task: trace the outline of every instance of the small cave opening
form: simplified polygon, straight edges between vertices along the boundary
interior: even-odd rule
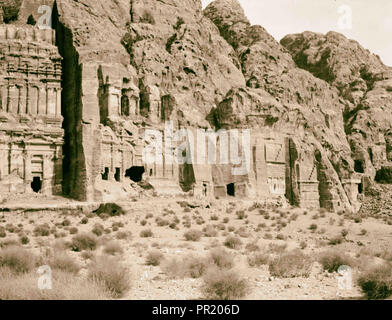
[[[360,183],[358,185],[358,192],[359,194],[363,194],[363,185],[364,184]]]
[[[42,182],[40,177],[34,177],[32,182],[31,185],[32,190],[36,193],[39,193],[41,191],[42,187]]]
[[[102,180],[106,180],[107,182],[109,173],[109,168],[107,167],[105,167],[105,170],[103,174],[102,175]]]
[[[233,183],[231,183],[226,186],[227,194],[228,196],[235,197],[235,184]]]
[[[115,180],[118,182],[121,182],[121,168],[116,168],[115,176]]]
[[[354,164],[354,168],[355,172],[360,173],[364,173],[364,168],[363,161],[361,160],[355,160]]]
[[[126,170],[125,178],[126,177],[128,177],[133,181],[137,183],[142,181],[143,175],[145,172],[145,168],[142,166],[134,166]]]

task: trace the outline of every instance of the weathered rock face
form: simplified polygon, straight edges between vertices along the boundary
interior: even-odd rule
[[[345,105],[345,128],[352,152],[352,157],[355,161],[355,171],[369,176],[373,179],[381,168],[388,165],[392,158],[391,131],[392,115],[391,111],[392,101],[392,69],[384,65],[379,57],[360,46],[358,42],[348,39],[342,35],[335,32],[330,32],[325,35],[311,32],[305,32],[301,34],[287,35],[281,42],[290,52],[298,66],[310,72],[317,77],[326,81],[338,89],[340,97]]]
[[[12,25],[0,25],[0,173],[0,193],[5,194],[9,193],[14,194],[39,191],[45,194],[62,194],[62,153],[63,137],[61,107],[61,58],[54,44],[54,30],[40,30],[30,27],[20,27]]]
[[[355,206],[356,198],[348,199],[341,180],[350,180],[354,171],[354,166],[350,156],[350,150],[348,142],[345,138],[343,116],[344,106],[339,99],[339,92],[325,82],[298,68],[287,50],[277,42],[261,26],[251,26],[236,0],[216,0],[206,8],[204,13],[216,24],[221,34],[236,50],[247,85],[247,92],[253,92],[253,98],[243,98],[249,105],[265,106],[259,111],[270,119],[275,119],[271,126],[278,130],[284,130],[291,127],[290,132],[305,131],[306,138],[295,142],[300,155],[302,150],[312,150],[317,154],[316,163],[320,185],[320,199],[322,206],[336,209],[349,203]],[[259,97],[259,101],[252,103],[255,95]],[[274,103],[265,103],[272,100]]]
[[[358,209],[358,195],[360,180],[355,172],[362,163],[357,161],[370,140],[378,141],[375,126],[384,121],[380,113],[391,86],[381,61],[354,45],[352,51],[358,53],[358,60],[348,72],[345,63],[334,57],[342,54],[337,43],[344,42],[338,35],[332,34],[324,42],[317,40],[320,35],[290,36],[280,45],[260,26],[251,26],[237,0],[216,0],[202,12],[201,0],[78,0],[57,0],[54,5],[53,20],[58,50],[63,59],[62,98],[63,127],[65,132],[63,192],[79,200],[114,199],[109,190],[129,195],[129,178],[136,182],[143,179],[160,191],[165,190],[169,193],[183,191],[201,195],[230,196],[252,196],[259,199],[286,197],[291,203],[305,207],[324,207],[331,210]],[[190,147],[192,134],[199,128],[213,130],[234,129],[251,130],[249,168],[246,174],[233,176],[233,165],[170,164],[164,153],[162,164],[143,163],[143,150],[152,140],[147,141],[152,129],[164,132],[169,119],[175,129],[188,129],[184,137],[187,157],[197,156]],[[24,1],[17,5],[22,21],[48,0]],[[378,145],[387,155],[391,151],[386,128]],[[368,156],[373,164],[385,156],[374,148]],[[225,136],[219,131],[219,145],[225,143]],[[164,142],[173,138],[170,133],[164,137]],[[306,42],[310,42],[315,49],[309,50]],[[366,123],[369,112],[373,123]]]

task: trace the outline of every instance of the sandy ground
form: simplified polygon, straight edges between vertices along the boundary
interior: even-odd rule
[[[91,213],[93,205],[87,206],[78,210],[51,210],[23,212],[7,211],[0,212],[0,226],[5,227],[10,224],[17,226],[29,237],[30,243],[24,246],[38,253],[43,252],[56,243],[71,240],[70,228],[76,227],[79,233],[91,231],[95,224],[102,224],[108,233],[100,237],[101,246],[95,254],[100,254],[105,243],[114,240],[120,244],[124,251],[115,257],[129,268],[132,278],[132,288],[123,299],[198,299],[202,297],[201,290],[203,279],[172,279],[158,266],[147,266],[144,261],[149,250],[158,250],[164,254],[165,260],[190,254],[201,256],[207,256],[211,248],[222,246],[227,236],[236,234],[242,240],[242,245],[236,250],[226,249],[235,256],[235,270],[250,283],[251,290],[246,299],[328,299],[361,298],[362,294],[355,284],[352,290],[342,291],[338,288],[337,274],[325,272],[317,262],[313,263],[311,275],[307,278],[280,279],[271,276],[267,265],[250,267],[246,258],[252,254],[246,247],[247,244],[257,244],[262,252],[268,249],[270,244],[285,245],[287,251],[298,249],[313,257],[332,248],[348,254],[362,263],[377,263],[382,252],[390,252],[392,245],[392,226],[388,224],[388,220],[369,218],[355,220],[349,215],[291,208],[281,209],[254,207],[255,201],[219,200],[210,203],[187,199],[167,199],[147,198],[119,204],[126,210],[126,215],[103,219]],[[216,237],[204,237],[194,242],[185,240],[184,233],[191,229],[201,230],[208,225],[216,226],[218,233]],[[49,237],[34,236],[33,228],[47,222],[54,231]],[[56,199],[47,203],[62,207],[77,208],[78,204],[67,199],[60,205]],[[333,246],[329,244],[329,240],[341,234],[344,229],[347,234],[343,243]],[[18,237],[15,233],[7,232],[7,237],[0,239],[0,242],[18,241]],[[119,232],[128,232],[133,235],[128,239],[118,241],[115,235]],[[144,238],[140,236],[140,231],[151,228],[154,237]],[[166,220],[170,223],[178,221],[175,225],[157,226],[157,217]],[[80,253],[70,252],[85,267],[89,261],[84,259]],[[3,203],[3,207],[20,207],[21,203],[14,200],[7,203]],[[36,207],[43,199],[35,198],[28,201],[29,206]],[[88,224],[80,223],[87,213]],[[66,218],[71,223],[66,226],[61,225]],[[120,223],[119,231],[113,227],[113,223]],[[184,221],[190,221],[192,226],[184,226]],[[354,270],[354,279],[358,276],[359,271]]]

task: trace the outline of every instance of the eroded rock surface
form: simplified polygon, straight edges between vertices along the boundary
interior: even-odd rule
[[[52,1],[38,0],[34,1],[2,1],[3,16],[6,23],[23,25],[31,13],[37,19],[35,10],[42,4],[53,5],[53,23],[58,51],[62,58],[62,91],[61,100],[64,132],[63,193],[79,200],[115,200],[117,193],[126,198],[133,194],[129,179],[150,186],[158,193],[173,194],[188,192],[200,197],[248,196],[263,200],[288,200],[291,204],[307,207],[322,207],[332,210],[359,210],[359,193],[372,184],[378,170],[388,165],[392,151],[388,107],[391,103],[391,69],[357,43],[333,32],[323,35],[309,32],[288,36],[279,43],[262,27],[251,25],[237,0],[215,0],[203,12],[200,0],[106,0]],[[251,129],[249,172],[238,176],[232,174],[233,164],[169,164],[165,153],[163,163],[147,164],[142,161],[149,129],[164,131],[169,120],[175,129],[187,129],[187,148],[190,143],[189,136],[198,129],[217,131],[223,129]],[[19,11],[19,21],[6,18],[10,9]],[[186,157],[198,156],[193,150]]]

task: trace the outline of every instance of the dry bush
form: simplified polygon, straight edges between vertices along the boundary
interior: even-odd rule
[[[73,235],[78,233],[80,231],[75,227],[71,227],[69,230],[70,234],[72,234]]]
[[[256,242],[252,242],[247,244],[245,248],[247,252],[255,252],[260,250],[260,248],[257,244],[257,240]]]
[[[210,253],[209,258],[212,264],[214,264],[221,269],[229,269],[233,267],[234,267],[234,257],[228,252],[225,249],[221,248],[216,248],[210,251]]]
[[[121,240],[123,240],[130,239],[132,236],[131,232],[120,231],[116,233],[116,239]]]
[[[27,245],[30,241],[30,239],[25,235],[21,235],[19,239],[21,244],[23,245]]]
[[[48,263],[51,268],[55,270],[59,270],[65,272],[72,273],[76,275],[79,271],[81,268],[77,262],[74,259],[64,252],[58,252],[54,254],[54,255],[49,261]]]
[[[0,250],[0,268],[8,268],[12,272],[16,274],[26,273],[30,271],[34,268],[36,260],[35,256],[26,250],[19,246],[10,246]]]
[[[339,267],[344,266],[349,266],[353,267],[354,263],[353,259],[344,253],[342,253],[336,250],[331,250],[321,253],[318,260],[325,270],[331,273],[336,272],[338,271]]]
[[[274,259],[270,260],[269,265],[269,270],[272,275],[281,278],[308,277],[311,270],[311,261],[310,257],[306,255],[299,251],[295,250],[295,251],[284,253]]]
[[[157,250],[153,250],[155,251],[151,251],[147,254],[146,261],[146,265],[155,266],[161,265],[160,264],[163,259],[164,259],[164,255],[159,251]]]
[[[244,298],[249,291],[249,285],[247,281],[239,276],[237,272],[231,270],[227,270],[223,271],[222,270],[210,269],[204,278],[203,277],[204,283],[202,290],[205,299],[212,300],[232,300]]]
[[[339,236],[336,236],[330,239],[328,243],[330,245],[336,245],[340,244],[344,242],[344,239],[342,235],[337,235]]]
[[[89,233],[83,233],[85,234],[80,234],[73,237],[70,245],[72,250],[78,252],[85,250],[89,250],[92,251],[96,249],[98,245],[98,241],[97,237],[93,234]]]
[[[224,244],[227,248],[234,249],[238,249],[242,246],[242,242],[240,238],[233,236],[229,236],[225,239]]]
[[[249,266],[254,267],[259,267],[263,265],[268,265],[270,258],[269,254],[261,253],[256,253],[252,255],[247,258]]]
[[[272,253],[279,254],[281,254],[285,252],[287,248],[287,244],[282,244],[270,243],[268,247],[268,251]]]
[[[358,279],[358,284],[366,296],[367,299],[372,300],[379,300],[386,299],[392,296],[392,264],[384,264],[386,265],[378,266],[369,270]]]
[[[191,254],[186,256],[181,259],[177,258],[173,258],[164,262],[162,265],[162,269],[169,277],[174,278],[184,278],[188,277],[196,279],[201,277],[205,273],[209,266],[209,261],[205,258],[199,257]]]
[[[37,236],[49,236],[51,232],[50,228],[48,224],[41,224],[43,225],[36,226],[33,231],[34,235]]]
[[[58,271],[53,272],[53,277],[52,290],[40,290],[37,285],[37,275],[35,270],[28,273],[22,274],[16,276],[4,269],[0,269],[0,300],[105,300],[110,299],[110,293],[94,282],[81,277],[77,277],[71,273],[66,273]]]
[[[200,240],[203,234],[200,230],[190,230],[185,233],[184,232],[184,236],[186,240],[187,241],[193,241],[195,242]]]
[[[124,267],[114,258],[110,258],[106,256],[107,257],[99,257],[93,262],[89,266],[89,271],[88,278],[102,286],[106,291],[110,292],[110,295],[114,298],[121,298],[130,288],[130,277],[128,269]]]
[[[209,225],[203,228],[204,236],[207,237],[217,237],[218,233],[218,232],[214,226],[213,225]]]
[[[151,229],[144,229],[146,230],[142,230],[140,233],[140,237],[145,238],[153,237],[153,231],[152,233]]]
[[[92,230],[90,231],[94,234],[99,237],[102,236],[105,231],[105,227],[104,229],[103,225],[96,223],[98,224],[95,224]]]
[[[123,252],[123,250],[121,246],[118,242],[113,241],[109,241],[111,242],[106,243],[103,250],[104,252],[105,253],[111,255],[122,254]]]

